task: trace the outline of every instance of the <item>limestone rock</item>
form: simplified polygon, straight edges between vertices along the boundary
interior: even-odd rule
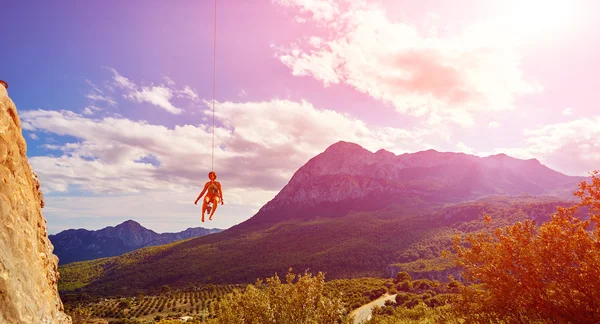
[[[53,247],[46,232],[46,221],[41,212],[44,203],[37,176],[33,173],[26,156],[26,144],[23,137],[19,118],[14,104],[8,96],[6,89],[0,86],[0,323],[13,324],[55,324],[71,323],[71,319],[63,312],[63,305],[58,294],[58,259],[53,253]]]

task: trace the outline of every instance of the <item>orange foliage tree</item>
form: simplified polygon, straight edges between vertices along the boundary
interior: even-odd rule
[[[591,182],[582,182],[574,194],[581,199],[578,204],[567,208],[560,207],[548,222],[536,227],[534,221],[529,220],[488,233],[482,233],[468,236],[464,242],[458,236],[454,242],[458,266],[463,269],[463,276],[467,285],[461,287],[461,302],[455,306],[458,314],[468,322],[489,322],[501,321],[512,323],[546,322],[553,323],[600,323],[600,173],[596,171],[592,173]],[[488,223],[492,220],[486,215],[485,219]],[[579,217],[582,213],[590,217]]]

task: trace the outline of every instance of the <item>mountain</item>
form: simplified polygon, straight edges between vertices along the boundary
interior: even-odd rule
[[[182,242],[142,249],[118,257],[71,264],[61,267],[60,289],[64,292],[78,290],[96,294],[132,294],[141,289],[155,289],[165,284],[183,287],[193,282],[212,283],[234,283],[253,282],[256,278],[284,272],[290,267],[298,270],[325,271],[329,279],[366,276],[385,276],[395,269],[408,269],[416,276],[442,277],[453,266],[440,259],[441,251],[451,246],[453,236],[486,229],[481,213],[486,212],[492,216],[495,226],[504,226],[523,219],[546,220],[557,207],[571,204],[578,183],[585,178],[567,176],[546,167],[536,160],[520,160],[501,154],[484,158],[460,153],[444,153],[431,150],[409,154],[398,155],[382,150],[373,153],[353,143],[338,142],[310,160],[294,174],[287,185],[252,218],[223,232]]]
[[[114,227],[107,227],[99,230],[93,231],[82,229],[74,229],[66,230],[54,235],[48,236],[55,248],[54,252],[59,258],[59,264],[65,264],[77,261],[90,260],[100,258],[120,255],[143,247],[159,245],[220,232],[220,229],[193,228],[189,228],[184,231],[176,233],[165,233],[159,234],[151,230],[145,228],[138,223],[132,220],[128,220]]]
[[[510,157],[504,154],[482,157],[460,153],[444,153],[430,150],[409,154],[396,155],[383,149],[373,153],[356,144],[342,141],[331,146],[324,152],[311,159],[295,173],[289,182],[272,201],[268,203],[253,217],[245,223],[250,224],[275,222],[288,218],[323,216],[343,216],[351,210],[358,211],[374,210],[394,204],[414,204],[419,202],[423,205],[454,203],[494,195],[518,195],[524,193],[532,195],[553,195],[561,197],[570,197],[577,183],[586,178],[566,176],[543,165],[536,159],[522,160]]]

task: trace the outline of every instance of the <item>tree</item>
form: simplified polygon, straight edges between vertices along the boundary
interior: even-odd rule
[[[536,227],[534,221],[519,222],[504,229],[497,229],[492,233],[482,233],[471,235],[463,242],[457,237],[454,242],[458,265],[464,269],[463,276],[470,286],[460,286],[462,302],[458,304],[457,311],[470,322],[497,320],[520,323],[537,321],[554,322],[596,323],[600,320],[600,172],[594,171],[590,183],[583,181],[575,193],[581,202],[568,208],[560,207],[548,222]],[[491,217],[485,216],[486,222],[491,223]],[[583,212],[587,217],[579,217]]]
[[[291,269],[286,276],[286,280],[283,284],[277,275],[265,280],[257,280],[256,285],[248,285],[243,292],[236,289],[233,293],[226,295],[217,306],[216,317],[210,323],[223,323],[240,324],[261,323],[265,324],[274,323],[351,323],[351,319],[346,316],[344,307],[340,298],[332,298],[324,295],[325,276],[320,271],[315,277],[310,274],[298,275],[292,274]]]
[[[394,283],[399,283],[405,281],[412,281],[410,274],[404,271],[402,272],[398,272],[395,278]]]
[[[406,292],[411,291],[413,287],[413,285],[411,281],[405,280],[397,284],[396,289],[397,291]]]

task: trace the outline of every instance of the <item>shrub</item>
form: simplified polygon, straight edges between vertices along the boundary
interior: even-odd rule
[[[341,299],[337,298],[328,298],[323,294],[325,282],[324,273],[319,273],[314,277],[310,274],[298,275],[292,274],[291,269],[286,276],[286,280],[283,284],[277,275],[263,281],[258,279],[255,285],[248,285],[244,291],[235,290],[222,299],[216,312],[216,318],[209,323],[229,323],[233,324],[242,323],[321,323],[325,324],[332,323],[351,323],[351,319],[344,315],[345,311]]]
[[[411,275],[404,271],[405,272],[398,272],[394,281],[394,283],[399,283],[405,281],[412,281]]]
[[[401,292],[407,292],[412,290],[413,286],[411,281],[403,281],[399,283],[398,283],[396,287],[397,290]]]
[[[466,238],[466,247],[458,237],[454,243],[458,265],[464,268],[463,276],[468,284],[480,284],[476,286],[463,286],[456,284],[461,291],[462,301],[456,309],[467,321],[480,321],[501,320],[507,322],[564,322],[593,323],[600,322],[600,197],[600,174],[594,171],[590,183],[583,181],[575,193],[580,199],[579,203],[568,208],[560,207],[550,220],[537,227],[533,221],[520,222],[502,229],[497,229],[492,233],[480,233]],[[484,215],[485,222],[491,224],[491,217]],[[586,212],[588,217],[579,217]]]

